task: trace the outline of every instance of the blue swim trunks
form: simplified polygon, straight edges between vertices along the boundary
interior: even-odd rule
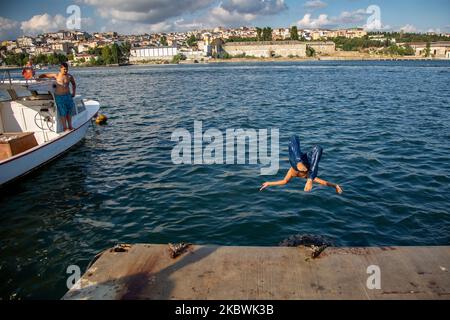
[[[292,168],[296,171],[298,171],[297,164],[301,162],[305,165],[308,170],[308,178],[314,180],[317,176],[320,162],[323,150],[320,146],[314,146],[310,152],[304,154],[301,150],[299,137],[294,135],[290,138],[289,145],[289,160]]]
[[[59,117],[63,117],[74,114],[73,113],[73,111],[75,107],[75,105],[72,97],[71,94],[66,94],[64,95],[55,95],[55,101],[57,106]]]

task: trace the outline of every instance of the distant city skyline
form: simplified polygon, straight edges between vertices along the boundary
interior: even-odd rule
[[[252,26],[289,27],[294,25],[306,29],[363,27],[368,30],[418,32],[450,32],[450,0],[411,1],[403,0],[394,1],[382,0],[305,0],[301,1],[287,0],[153,0],[131,0],[127,1],[113,0],[45,0],[39,1],[23,0],[1,4],[0,19],[0,40],[14,39],[22,35],[32,35],[66,29],[66,20],[70,15],[66,10],[71,5],[78,5],[81,11],[81,30],[89,32],[115,31],[121,34],[136,34],[195,30],[212,28],[220,26],[227,27]]]

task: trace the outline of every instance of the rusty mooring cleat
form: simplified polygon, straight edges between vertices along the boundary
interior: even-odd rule
[[[181,243],[174,244],[170,243],[168,244],[169,248],[170,257],[173,259],[185,252],[185,250],[192,244],[188,243],[181,242]]]
[[[327,247],[332,246],[332,242],[325,237],[314,235],[303,235],[297,234],[299,235],[293,235],[279,243],[279,246],[296,247],[303,246],[311,250],[311,254],[310,258],[314,259],[320,256],[320,255]]]
[[[115,246],[111,249],[110,248],[110,252],[127,252],[131,247],[131,245],[127,244],[118,244]]]
[[[327,248],[327,245],[317,246],[313,245],[310,247],[312,251],[311,256],[311,258],[315,259],[316,258]]]

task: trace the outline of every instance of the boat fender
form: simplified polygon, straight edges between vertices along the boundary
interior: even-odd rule
[[[101,125],[105,124],[107,123],[107,119],[108,119],[106,115],[102,114],[98,114],[98,115],[95,120],[96,124]]]

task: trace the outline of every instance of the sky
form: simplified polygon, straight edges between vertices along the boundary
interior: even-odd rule
[[[73,11],[66,12],[70,6],[75,5],[79,7],[80,24],[75,26],[83,31],[92,32],[115,31],[122,34],[138,34],[158,32],[184,31],[222,26],[227,27],[250,26],[290,27],[295,25],[302,29],[363,27],[368,30],[378,30],[382,31],[401,30],[408,32],[450,32],[450,0],[304,0],[36,0],[22,0],[8,1],[0,0],[0,40],[14,39],[22,35],[34,35],[68,28],[67,22],[75,21],[72,17]]]

